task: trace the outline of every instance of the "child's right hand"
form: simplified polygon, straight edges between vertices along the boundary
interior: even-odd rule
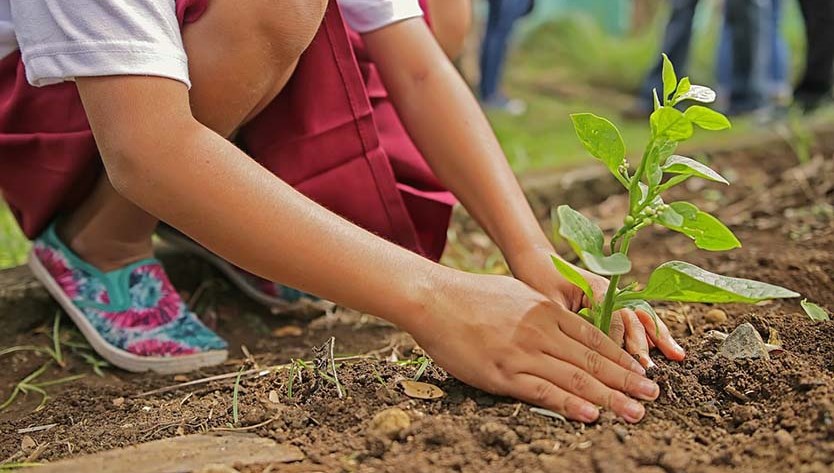
[[[591,324],[515,278],[456,273],[438,287],[422,315],[413,319],[406,328],[441,367],[460,380],[494,394],[510,396],[557,412],[575,420],[593,423],[599,416],[597,405],[609,409],[629,422],[638,422],[645,414],[643,406],[628,395],[644,400],[655,400],[659,394],[659,385],[644,377],[645,371],[635,360]]]

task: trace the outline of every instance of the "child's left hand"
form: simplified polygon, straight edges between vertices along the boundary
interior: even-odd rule
[[[616,343],[624,344],[627,351],[633,355],[637,355],[641,364],[647,368],[655,366],[649,355],[650,347],[655,346],[670,360],[681,361],[685,356],[685,352],[673,338],[664,322],[657,318],[658,328],[655,327],[655,319],[648,313],[624,309],[617,312],[612,320],[610,336]],[[551,248],[538,248],[522,254],[517,254],[510,262],[511,269],[516,277],[554,301],[559,302],[574,312],[589,306],[589,301],[582,291],[563,277],[554,268],[550,259],[556,252]],[[610,283],[607,279],[581,268],[575,268],[584,276],[601,300]]]

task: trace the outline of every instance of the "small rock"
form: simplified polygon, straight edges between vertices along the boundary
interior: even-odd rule
[[[227,465],[214,464],[210,464],[202,467],[193,473],[240,473],[239,470]]]
[[[613,429],[616,435],[620,442],[625,443],[625,442],[629,437],[629,435],[628,430],[623,427],[619,425],[615,425]]]
[[[785,430],[779,430],[774,433],[774,438],[779,445],[784,448],[788,448],[794,445],[794,439],[790,433]]]
[[[406,395],[412,398],[418,399],[429,400],[437,399],[445,396],[445,392],[436,386],[432,384],[410,380],[404,380],[399,383]]]
[[[123,397],[119,397],[112,400],[112,405],[117,408],[122,406],[125,402],[125,398]]]
[[[24,435],[21,441],[20,448],[24,453],[28,453],[32,451],[36,447],[37,443],[35,441],[32,437],[28,435]]]
[[[480,427],[479,432],[479,437],[483,445],[496,447],[501,452],[505,454],[509,453],[512,449],[519,441],[518,435],[511,429],[505,425],[495,422],[487,422]]]
[[[181,383],[189,381],[189,380],[188,376],[182,374],[178,374],[173,377],[173,381],[179,383]]]
[[[669,473],[682,473],[686,471],[686,469],[690,462],[690,454],[682,451],[668,451],[661,456],[658,463],[662,467]]]
[[[271,390],[268,395],[268,399],[271,403],[275,404],[279,404],[280,402],[280,397],[277,391],[273,390]]]
[[[769,360],[769,354],[764,342],[757,330],[749,323],[745,323],[738,326],[727,338],[722,344],[719,350],[719,354],[730,359],[756,359],[760,358]]]
[[[723,310],[717,309],[712,309],[705,314],[705,320],[712,324],[721,324],[725,323],[728,319],[727,314]]]
[[[406,429],[411,425],[411,421],[407,413],[398,408],[390,408],[382,411],[375,415],[370,424],[368,430],[373,434],[392,440],[398,437],[402,431]]]

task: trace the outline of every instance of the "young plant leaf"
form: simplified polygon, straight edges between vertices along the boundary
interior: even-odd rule
[[[722,114],[706,107],[698,105],[693,105],[684,112],[685,117],[691,121],[694,124],[706,130],[715,131],[725,130],[731,128],[731,124],[728,118]]]
[[[663,221],[658,218],[658,223],[670,229],[681,233],[692,239],[698,248],[709,251],[725,251],[740,248],[741,244],[731,230],[715,217],[701,210],[696,206],[687,202],[676,202],[669,204],[671,211],[683,218],[682,222],[678,224],[670,220]]]
[[[810,302],[806,299],[803,299],[800,304],[810,319],[816,322],[830,321],[830,315],[826,309],[814,303]]]
[[[709,104],[715,102],[716,98],[716,93],[711,89],[707,87],[698,85],[691,85],[689,90],[684,93],[680,92],[674,104],[675,105],[685,100],[689,100]]]
[[[632,267],[631,263],[626,255],[619,253],[615,253],[609,256],[605,256],[600,254],[594,254],[583,251],[580,257],[587,268],[591,271],[597,274],[606,276],[621,275],[629,273]]]
[[[653,187],[659,184],[663,177],[663,172],[661,165],[666,162],[675,150],[678,144],[677,142],[669,139],[662,139],[656,141],[647,158],[646,169],[646,173],[649,184]]]
[[[692,123],[683,113],[674,108],[664,106],[653,112],[650,118],[652,133],[655,138],[666,138],[677,142],[684,141],[692,137],[694,131]]]
[[[618,169],[622,165],[626,155],[625,145],[621,135],[615,125],[606,119],[589,113],[571,115],[576,133],[586,150],[596,158],[602,161],[614,175],[619,175]]]
[[[591,302],[594,300],[594,294],[590,285],[584,277],[571,265],[553,254],[551,258],[554,265],[561,275],[570,282],[581,289]]]
[[[729,182],[725,178],[715,171],[707,166],[693,159],[686,157],[677,155],[673,155],[667,159],[662,169],[665,173],[675,174],[696,176],[710,181],[717,182],[729,185]]]
[[[685,262],[673,261],[662,264],[653,272],[645,289],[639,291],[622,293],[619,297],[621,301],[636,300],[686,302],[723,303],[754,303],[770,299],[799,297],[799,294],[781,287],[761,282],[724,276],[712,273]]]
[[[672,97],[676,90],[678,82],[674,67],[668,56],[664,52],[663,57],[662,77],[663,83],[663,105],[667,105],[670,97]]]
[[[677,228],[682,227],[685,221],[684,217],[673,208],[671,206],[659,214],[654,220],[655,222],[660,224],[668,228]]]
[[[691,82],[689,77],[684,77],[679,81],[673,102],[674,105],[677,101],[680,96],[689,92],[692,86]]]
[[[570,244],[576,254],[581,257],[583,252],[603,256],[603,251],[604,237],[600,228],[594,223],[578,212],[566,205],[561,205],[556,210],[556,219],[554,223],[557,227],[558,234]]]

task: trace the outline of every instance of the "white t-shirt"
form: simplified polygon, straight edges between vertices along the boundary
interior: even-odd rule
[[[25,64],[28,81],[35,86],[49,85],[78,77],[112,75],[146,75],[166,77],[181,81],[190,87],[187,60],[175,11],[175,0],[0,0],[0,59],[19,48]],[[403,20],[423,15],[417,0],[337,0],[350,27],[361,33],[369,32]]]

